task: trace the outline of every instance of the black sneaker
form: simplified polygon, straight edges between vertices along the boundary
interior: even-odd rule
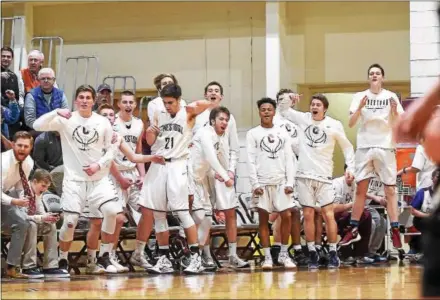
[[[329,254],[329,259],[328,268],[331,269],[335,269],[340,267],[340,260],[336,252],[337,251],[330,251]]]
[[[59,269],[63,269],[67,271],[68,271],[68,261],[65,259],[60,259],[58,263],[59,267]]]
[[[67,270],[59,268],[52,268],[50,269],[43,269],[43,273],[46,278],[66,278],[70,277],[70,275]]]
[[[321,249],[317,250],[317,252],[319,257],[319,261],[318,262],[320,267],[326,267],[328,265],[329,261],[328,253],[327,253],[325,248],[323,246]]]
[[[107,252],[102,255],[103,256],[98,257],[97,262],[98,265],[102,266],[106,273],[117,273],[117,270],[115,266],[111,263],[109,253]]]
[[[44,278],[44,276],[39,268],[33,268],[29,269],[24,269],[23,268],[22,273],[26,275],[31,279],[37,279]]]
[[[309,259],[308,268],[311,269],[319,269],[319,256],[317,252],[315,251],[309,251]]]
[[[307,267],[308,265],[309,259],[304,253],[302,250],[296,250],[295,249],[293,258],[296,263],[297,266],[300,267]]]
[[[273,264],[276,265],[280,265],[278,261],[278,258],[281,250],[281,246],[275,245],[271,247],[270,250]]]

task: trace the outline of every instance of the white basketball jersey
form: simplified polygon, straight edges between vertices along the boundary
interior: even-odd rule
[[[173,119],[170,114],[166,112],[159,112],[158,117],[158,127],[160,128],[160,132],[151,148],[152,154],[163,156],[166,159],[179,159],[188,156],[189,152],[189,147],[192,137],[192,129],[188,125],[186,108],[181,108]]]
[[[133,116],[130,122],[124,122],[119,116],[117,113],[113,128],[113,130],[119,134],[122,138],[129,146],[134,153],[137,146],[138,140],[141,135],[143,131],[143,123],[140,119]],[[115,159],[118,170],[128,170],[136,167],[136,163],[131,162],[120,150]]]

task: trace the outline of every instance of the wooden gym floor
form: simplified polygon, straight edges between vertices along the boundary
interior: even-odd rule
[[[362,267],[342,267],[338,270],[328,270],[310,271],[306,270],[288,271],[277,269],[271,272],[264,272],[260,270],[235,272],[225,269],[217,272],[194,276],[172,275],[148,275],[143,272],[125,274],[118,274],[111,276],[91,276],[85,275],[73,276],[69,279],[62,279],[46,281],[42,280],[25,281],[2,279],[1,292],[2,299],[94,299],[98,298],[113,299],[206,299],[210,298],[223,299],[231,298],[236,299],[256,299],[260,298],[273,299],[289,298],[314,299],[325,298],[366,299],[370,298],[381,299],[415,299],[420,297],[420,286],[421,268],[417,266],[400,266],[395,263],[391,265]]]

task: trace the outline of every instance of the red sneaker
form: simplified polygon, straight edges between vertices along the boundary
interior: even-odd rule
[[[400,249],[402,248],[402,244],[400,234],[399,228],[392,228],[390,233],[391,235],[391,239],[394,247],[398,249]]]
[[[361,238],[360,234],[358,232],[358,228],[356,227],[352,228],[350,225],[345,231],[345,234],[338,244],[341,246],[347,246],[351,244],[351,243],[358,242]]]

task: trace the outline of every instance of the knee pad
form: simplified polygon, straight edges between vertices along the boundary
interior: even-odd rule
[[[60,240],[65,242],[69,242],[73,240],[74,232],[78,222],[79,216],[78,214],[68,212],[64,212],[63,215],[63,222],[62,226],[60,230],[59,237]]]
[[[212,226],[212,221],[211,217],[205,217],[200,224],[198,228],[198,236],[199,244],[201,245],[205,245],[205,243],[209,235],[211,226]]]
[[[164,232],[168,231],[168,224],[165,212],[158,212],[154,211],[153,213],[154,219],[154,224],[155,232],[157,233]]]
[[[201,224],[205,218],[205,212],[202,208],[201,210],[193,211],[192,214],[193,219],[195,224]]]
[[[181,225],[184,229],[190,228],[190,227],[195,225],[194,221],[191,217],[189,213],[189,211],[178,211],[177,214],[179,221]]]
[[[120,211],[120,207],[118,206],[116,201],[111,201],[102,205],[100,209],[103,215],[103,219],[102,226],[101,230],[106,233],[109,234],[113,234],[115,230],[116,224],[117,215]]]

